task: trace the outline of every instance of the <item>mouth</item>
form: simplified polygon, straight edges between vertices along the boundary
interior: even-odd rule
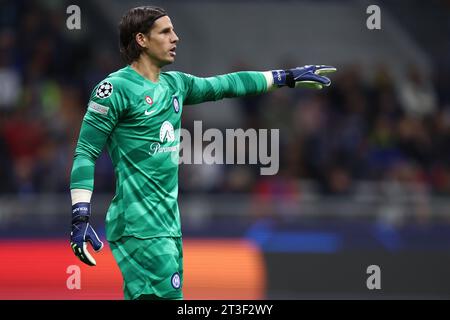
[[[169,50],[169,54],[173,57],[177,56],[176,55],[176,47],[174,47]]]

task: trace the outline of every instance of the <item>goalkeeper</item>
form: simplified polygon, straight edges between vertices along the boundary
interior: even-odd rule
[[[321,74],[335,71],[334,67],[315,65],[291,69],[262,72],[238,72],[207,78],[200,78],[180,72],[161,72],[162,67],[174,62],[179,39],[167,14],[162,8],[146,6],[131,9],[122,18],[120,24],[120,53],[128,65],[111,74],[94,88],[82,124],[74,156],[70,185],[72,204],[71,248],[82,262],[94,267],[97,263],[88,250],[87,242],[97,251],[101,250],[103,245],[89,221],[91,213],[91,196],[93,191],[95,162],[105,145],[113,163],[116,179],[116,191],[106,216],[106,237],[123,276],[125,299],[182,299],[183,269],[183,254],[179,211],[177,202],[178,190],[178,154],[180,138],[176,133],[181,125],[181,116],[184,106],[222,99],[264,93],[274,88],[305,86],[319,89],[330,84],[330,80]]]

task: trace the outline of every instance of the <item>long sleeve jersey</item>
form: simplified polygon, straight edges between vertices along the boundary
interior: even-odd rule
[[[92,92],[82,124],[72,167],[70,188],[93,190],[95,162],[105,146],[112,161],[116,180],[116,191],[107,213],[105,226],[107,239],[113,241],[125,236],[133,236],[139,238],[162,237],[181,237],[181,230],[178,203],[178,165],[180,138],[181,116],[184,106],[227,98],[259,94],[267,91],[267,82],[262,72],[239,72],[206,78],[201,78],[180,72],[163,72],[156,83],[144,78],[129,65],[109,75],[96,86]]]

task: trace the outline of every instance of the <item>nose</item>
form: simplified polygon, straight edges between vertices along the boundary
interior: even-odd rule
[[[176,33],[174,32],[173,31],[172,42],[174,42],[175,43],[179,41],[180,40]]]

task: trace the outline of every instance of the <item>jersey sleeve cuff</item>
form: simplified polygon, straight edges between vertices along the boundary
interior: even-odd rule
[[[274,84],[273,76],[271,71],[265,71],[267,72],[263,72],[263,74],[266,80],[267,84],[267,91],[269,91],[273,90],[277,88]]]

